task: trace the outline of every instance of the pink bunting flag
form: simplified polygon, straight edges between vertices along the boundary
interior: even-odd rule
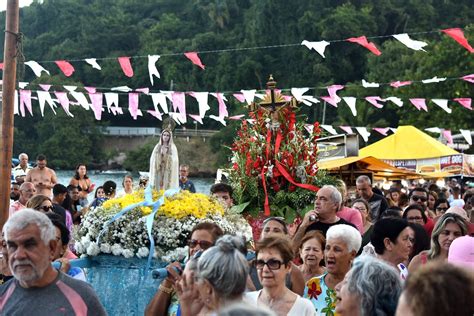
[[[84,88],[87,92],[93,94],[91,93],[96,93],[96,88],[94,87],[84,87]]]
[[[135,91],[140,92],[147,95],[149,94],[149,88],[147,87],[145,88],[141,88],[135,89]]]
[[[148,113],[161,121],[162,119],[162,115],[159,111],[151,110],[147,110]]]
[[[64,60],[56,60],[58,61],[54,61],[66,77],[70,77],[74,72],[75,70],[73,66],[68,62]]]
[[[337,108],[338,106],[338,102],[334,99],[330,97],[326,96],[324,96],[320,97],[320,98],[333,106]]]
[[[352,128],[349,126],[339,126],[340,128],[348,134],[353,134]]]
[[[188,116],[189,116],[195,120],[195,121],[201,123],[199,124],[203,124],[202,118],[198,115],[188,114]]]
[[[245,102],[245,96],[241,93],[236,93],[232,95],[240,102],[243,103]]]
[[[74,115],[70,113],[69,108],[70,102],[66,92],[55,91],[54,93],[66,114],[69,116],[74,117]]]
[[[224,101],[223,94],[221,93],[215,93],[216,97],[218,101],[219,107],[219,117],[222,118],[227,117],[228,115],[227,107]]]
[[[246,116],[243,114],[239,115],[237,115],[228,117],[228,119],[233,120],[240,120],[244,117]]]
[[[451,130],[443,130],[442,133],[443,137],[447,140],[448,144],[453,144],[453,138],[451,132]]]
[[[422,109],[427,112],[428,112],[425,99],[421,98],[412,98],[414,99],[409,99],[412,104],[419,110]]]
[[[452,38],[471,53],[473,53],[474,52],[474,48],[469,44],[467,39],[466,39],[462,30],[463,29],[457,28],[453,28],[449,29],[445,29],[441,31],[443,32]]]
[[[184,54],[191,62],[199,67],[204,70],[205,68],[205,67],[202,63],[199,57],[197,52],[186,52],[188,53],[184,53]]]
[[[101,93],[89,93],[89,96],[91,100],[91,107],[94,113],[95,119],[99,121],[101,120],[102,110],[103,94]]]
[[[469,75],[464,76],[460,79],[462,79],[471,83],[474,83],[474,74],[471,74]]]
[[[391,81],[390,86],[397,88],[404,86],[411,85],[412,83],[412,81],[394,81],[396,82],[392,82]]]
[[[45,84],[39,84],[40,87],[45,91],[49,91],[49,90],[51,87],[51,85]]]
[[[367,101],[373,105],[377,108],[383,108],[383,104],[377,103],[384,100],[379,97],[380,96],[370,96],[365,98],[366,100]]]
[[[459,103],[464,107],[470,110],[472,110],[471,101],[473,99],[469,98],[455,98],[453,100]]]
[[[378,49],[374,43],[370,42],[369,43],[366,37],[367,36],[362,36],[355,38],[350,38],[346,40],[350,42],[356,43],[364,47],[370,51],[374,54],[378,56],[382,54]]]
[[[385,136],[387,136],[387,134],[389,130],[389,128],[373,128],[373,130],[374,130]]]
[[[133,77],[134,74],[130,60],[130,57],[118,57],[118,60],[120,64],[122,70],[127,77]]]
[[[31,90],[24,90],[20,89],[20,113],[22,117],[25,117],[25,107],[26,107],[29,113],[33,116],[31,100]]]
[[[2,61],[0,64],[0,70],[3,70],[4,64]]]
[[[134,120],[138,120],[137,119],[138,116],[142,116],[142,114],[141,109],[140,111],[138,107],[139,105],[139,94],[137,93],[129,93],[129,111]]]
[[[178,110],[179,115],[178,117],[182,124],[186,122],[186,114],[185,97],[185,93],[183,92],[172,92],[171,97],[172,95],[172,101],[173,109],[174,111]]]

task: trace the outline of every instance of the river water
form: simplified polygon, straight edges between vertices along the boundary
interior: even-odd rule
[[[96,187],[102,186],[105,181],[110,180],[114,181],[117,185],[117,193],[123,192],[122,182],[123,178],[126,173],[102,173],[98,171],[92,170],[88,170],[87,174]],[[209,194],[210,192],[210,188],[214,182],[214,178],[189,178],[195,184],[196,192],[200,193]],[[72,170],[61,170],[56,172],[58,178],[58,182],[66,186],[68,185],[75,172]],[[134,185],[138,185],[139,175],[137,174],[131,174],[134,180]],[[91,192],[88,198],[90,202],[93,198],[94,192]]]

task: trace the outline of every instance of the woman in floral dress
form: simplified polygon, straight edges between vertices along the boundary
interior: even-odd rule
[[[346,274],[350,269],[353,261],[361,245],[361,236],[358,230],[353,227],[348,225],[341,224],[330,227],[326,235],[326,243],[324,256],[327,272],[322,275],[310,279],[306,284],[303,297],[310,299],[314,306],[317,315],[334,315],[336,300],[336,294],[334,289],[337,284],[343,280]]]

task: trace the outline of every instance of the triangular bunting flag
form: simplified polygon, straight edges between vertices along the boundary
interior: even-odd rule
[[[148,55],[148,64],[149,78],[152,86],[154,85],[154,81],[153,76],[155,76],[158,78],[160,78],[160,74],[157,69],[155,63],[156,65],[156,63],[160,57],[159,55]]]
[[[452,99],[462,105],[464,107],[470,110],[472,110],[471,103],[471,98],[454,98],[456,99]]]
[[[465,37],[463,32],[462,29],[458,28],[453,28],[449,29],[445,29],[441,31],[443,32],[452,38],[471,53],[473,53],[474,52],[474,48],[470,45]]]
[[[319,53],[324,59],[325,57],[324,53],[327,46],[331,44],[330,43],[326,41],[310,42],[306,40],[303,40],[301,44],[302,45],[306,46],[309,50],[313,49]]]
[[[422,48],[428,45],[426,42],[425,42],[414,40],[411,39],[408,34],[405,33],[401,34],[397,34],[392,36],[409,48],[417,51],[421,50],[422,51],[426,51]]]
[[[344,97],[342,98],[349,107],[353,115],[353,116],[357,116],[356,102],[356,98],[354,97]]]
[[[426,102],[424,98],[411,98],[413,99],[409,99],[412,104],[419,110],[422,109],[427,112],[428,112],[427,105],[426,107]]]
[[[472,135],[470,130],[466,130],[460,129],[461,134],[462,134],[466,141],[469,145],[472,145]]]
[[[369,132],[368,131],[366,127],[355,127],[357,131],[361,136],[364,140],[366,142],[367,142],[369,137],[370,137],[371,133]]]
[[[382,54],[378,49],[374,43],[370,42],[369,43],[366,37],[367,36],[362,36],[355,38],[351,38],[347,39],[347,41],[356,43],[364,47],[370,51],[374,54],[378,56]]]
[[[128,77],[133,77],[134,74],[130,59],[132,57],[118,57],[118,60],[122,70],[124,74]]]
[[[197,52],[186,52],[188,53],[184,53],[184,54],[191,62],[199,67],[204,70],[205,68],[205,67],[202,63],[199,57]]]
[[[453,111],[448,107],[448,100],[446,99],[432,99],[431,101],[437,105],[449,114]]]
[[[59,61],[54,61],[66,77],[70,77],[74,72],[75,70],[73,66],[68,62],[64,60],[57,60]]]

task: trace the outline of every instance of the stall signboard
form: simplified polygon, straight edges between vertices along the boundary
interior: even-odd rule
[[[417,169],[417,160],[385,160],[383,161],[397,168],[411,171],[415,172]]]
[[[463,155],[463,175],[474,177],[474,155]]]
[[[432,158],[428,159],[421,159],[417,160],[416,167],[416,172],[419,173],[424,173],[435,172],[440,171],[440,158]]]
[[[455,174],[460,174],[462,173],[463,165],[463,156],[464,155],[461,154],[457,155],[453,155],[441,157],[439,158],[440,162],[440,171],[444,171],[449,172]]]

